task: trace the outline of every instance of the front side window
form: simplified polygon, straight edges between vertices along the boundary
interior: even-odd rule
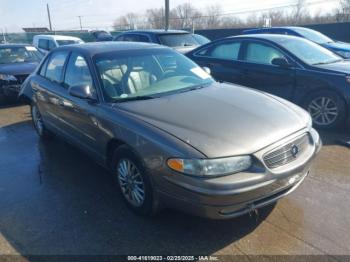
[[[68,52],[64,51],[59,51],[61,52],[56,52],[52,54],[48,63],[45,74],[45,77],[50,80],[54,82],[60,83],[61,82],[63,69],[66,59],[68,55]]]
[[[268,64],[272,65],[272,60],[276,58],[284,58],[284,55],[278,50],[270,46],[264,44],[258,43],[248,43],[246,53],[245,60],[249,62],[257,63],[262,64]]]
[[[86,60],[81,56],[76,54],[72,54],[67,65],[64,83],[66,87],[69,87],[77,85],[84,85],[92,87],[92,78]]]
[[[49,50],[49,41],[46,39],[39,39],[38,42],[38,47],[45,50]]]
[[[3,47],[0,46],[0,64],[19,63],[25,63],[40,62],[43,57],[43,56],[36,48],[31,46]]]
[[[214,58],[232,60],[237,60],[238,58],[240,48],[241,44],[240,42],[229,42],[227,43],[223,43],[219,44],[212,49],[209,56]]]
[[[95,58],[96,64],[102,84],[104,96],[106,101],[110,102],[130,99],[136,97],[164,95],[166,93],[180,92],[192,87],[204,86],[213,82],[212,78],[196,64],[184,56],[172,50],[160,49],[136,51],[132,54],[126,55],[119,52]]]

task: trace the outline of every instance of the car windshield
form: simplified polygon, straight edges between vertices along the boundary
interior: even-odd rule
[[[307,40],[300,38],[287,39],[283,38],[277,39],[276,37],[276,42],[289,51],[301,60],[307,64],[311,65],[322,64],[328,64],[344,60],[339,56],[335,54],[327,49],[317,44]]]
[[[321,33],[314,30],[309,29],[305,28],[295,28],[297,29],[292,29],[295,31],[305,38],[316,43],[321,44],[329,43],[334,42],[332,39],[326,36]]]
[[[200,45],[203,45],[209,43],[210,41],[209,39],[201,35],[197,34],[193,34],[193,36]]]
[[[18,63],[31,62],[40,62],[43,57],[43,56],[35,47],[29,46],[23,46],[19,47],[0,47],[0,64]]]
[[[171,47],[178,47],[195,46],[200,45],[198,41],[192,36],[193,35],[188,33],[185,33],[181,34],[163,34],[159,35],[159,39],[161,43],[162,44]]]
[[[184,56],[172,50],[152,49],[150,50],[137,50],[127,55],[119,52],[111,53],[96,58],[95,61],[103,87],[104,98],[107,102],[111,102],[123,100],[133,100],[137,98],[145,99],[176,92],[183,92],[209,85],[215,81],[201,68],[193,62]]]
[[[56,40],[57,44],[60,46],[68,45],[77,44],[81,43],[83,41],[77,40]]]

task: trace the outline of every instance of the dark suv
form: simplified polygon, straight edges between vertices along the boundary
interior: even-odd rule
[[[134,30],[132,31],[128,31],[121,34],[115,37],[114,41],[122,41],[139,42],[154,43],[164,45],[173,48],[182,53],[185,53],[192,50],[197,47],[201,45],[201,41],[195,35],[190,33],[186,31],[178,30],[140,30],[138,31]]]

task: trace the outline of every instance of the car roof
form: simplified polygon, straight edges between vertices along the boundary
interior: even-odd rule
[[[291,26],[282,26],[278,27],[274,27],[262,28],[257,28],[249,29],[242,31],[245,33],[253,32],[257,32],[262,31],[260,32],[269,31],[279,30],[283,29],[288,31],[292,31],[298,29],[304,29],[311,30],[313,29],[303,27]]]
[[[158,34],[180,34],[189,33],[188,31],[180,30],[174,30],[156,29],[152,29],[148,30],[134,30],[126,31],[120,34],[137,33],[141,33]]]
[[[129,51],[147,49],[167,49],[171,50],[170,48],[156,44],[149,43],[135,42],[121,42],[115,41],[117,42],[95,42],[80,44],[68,45],[59,47],[54,50],[56,51],[63,50],[74,51],[82,53],[87,56],[91,57],[97,54],[106,53],[117,51]]]
[[[276,40],[280,40],[287,39],[285,40],[292,39],[297,39],[301,41],[302,41],[302,38],[290,35],[286,35],[270,34],[248,34],[250,35],[245,35],[231,36],[226,38],[226,39],[241,38],[261,39],[277,42]]]
[[[80,40],[80,38],[71,36],[57,35],[35,35],[34,38],[43,38],[47,39],[64,40]]]
[[[30,44],[20,43],[7,43],[5,44],[0,44],[0,48],[4,48],[19,47],[30,47],[28,46],[35,47]]]

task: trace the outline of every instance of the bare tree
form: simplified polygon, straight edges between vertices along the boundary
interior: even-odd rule
[[[305,17],[306,9],[306,0],[297,0],[297,2],[293,12],[292,11],[292,16],[294,21],[292,22],[295,24],[300,24],[302,21],[304,15]]]
[[[327,23],[339,21],[350,21],[350,0],[341,0],[341,7],[337,12],[331,11],[326,14],[320,11],[311,16],[306,7],[306,0],[297,0],[295,7],[286,9],[276,8],[266,12],[253,12],[244,19],[240,19],[237,17],[223,14],[221,6],[217,5],[208,6],[203,14],[190,3],[179,5],[173,8],[170,13],[170,27],[178,29],[204,29],[258,27],[263,26],[264,18],[270,18],[273,26],[278,26],[298,24]],[[123,29],[144,28],[165,28],[165,13],[164,8],[148,9],[144,15],[140,14],[130,13],[116,19],[113,27],[117,30]]]
[[[146,12],[146,22],[150,28],[165,28],[165,12],[164,8],[156,8],[152,9],[148,9]]]
[[[135,29],[137,28],[138,15],[135,13],[129,13],[116,19],[113,26],[116,30]]]
[[[350,21],[350,0],[340,0],[340,7],[337,11],[336,15],[338,23],[339,22],[346,22]]]
[[[204,16],[204,23],[207,29],[208,28],[210,29],[215,28],[219,28],[221,23],[221,19],[220,15],[222,14],[222,9],[220,5],[218,4],[214,5],[212,5],[207,7]]]
[[[176,6],[171,12],[171,19],[170,23],[172,28],[181,28],[179,29],[188,28],[192,28],[193,24],[193,18],[200,15],[198,11],[189,3],[184,3],[184,4]]]

